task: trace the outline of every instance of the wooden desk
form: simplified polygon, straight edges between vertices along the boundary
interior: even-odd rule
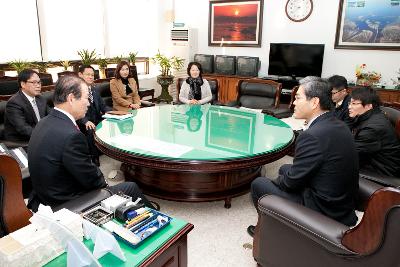
[[[187,266],[187,234],[195,227],[191,224],[174,218],[171,223],[159,232],[145,240],[144,243],[135,249],[129,246],[122,241],[118,241],[122,250],[127,258],[127,262],[123,262],[109,253],[100,258],[99,261],[102,266],[152,266],[156,267],[161,266],[172,266],[183,267]],[[66,266],[67,260],[67,255],[64,253],[44,266],[47,267]],[[85,240],[84,242],[90,251],[93,251],[94,245],[91,240]]]

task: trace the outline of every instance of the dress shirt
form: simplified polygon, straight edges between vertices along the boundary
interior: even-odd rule
[[[77,128],[77,124],[75,120],[72,115],[64,110],[60,109],[61,108],[54,107],[54,109],[60,112],[61,112],[67,116],[73,123]]]

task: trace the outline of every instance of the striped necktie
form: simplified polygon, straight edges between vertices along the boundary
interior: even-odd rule
[[[92,89],[93,88],[89,87],[89,97],[90,103],[93,103],[94,99],[93,98]]]

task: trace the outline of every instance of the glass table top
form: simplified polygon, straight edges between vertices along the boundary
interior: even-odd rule
[[[99,140],[112,148],[134,155],[156,158],[165,158],[171,160],[225,160],[243,158],[274,152],[286,146],[293,139],[293,131],[288,125],[276,118],[253,111],[221,106],[214,106],[209,105],[161,105],[132,111],[133,117],[122,120],[110,119],[103,120],[96,128],[96,134]]]

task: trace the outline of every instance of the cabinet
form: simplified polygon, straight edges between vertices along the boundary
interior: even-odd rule
[[[237,85],[239,81],[239,80],[258,79],[256,78],[249,77],[245,77],[230,75],[210,74],[206,74],[202,76],[206,79],[214,79],[218,80],[218,101],[222,103],[226,103],[232,101],[236,101],[237,99],[238,92],[237,91]]]
[[[381,102],[400,102],[400,90],[394,89],[375,88],[380,98]],[[349,86],[349,92],[360,87],[357,86]]]

